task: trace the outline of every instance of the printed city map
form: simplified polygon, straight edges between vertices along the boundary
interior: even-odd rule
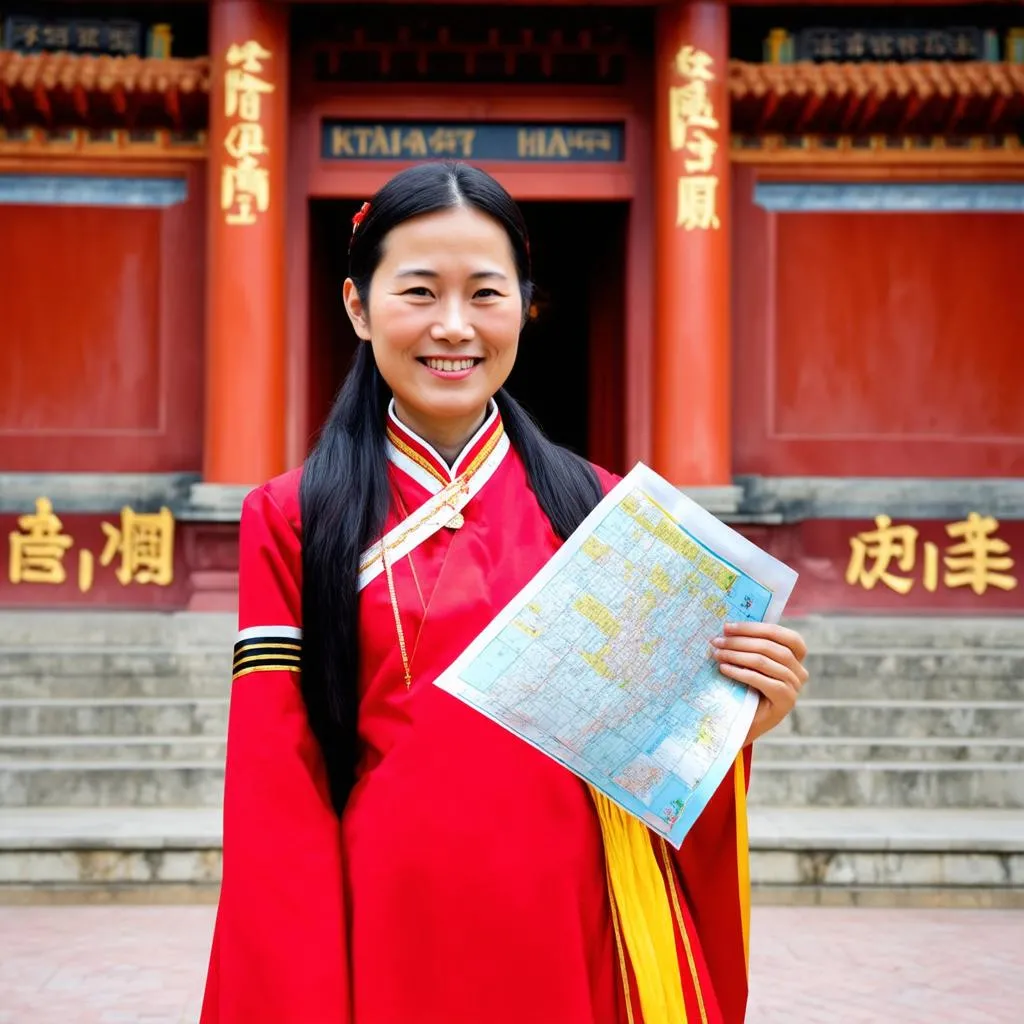
[[[758,700],[752,691],[721,676],[708,645],[726,621],[777,619],[797,577],[793,572],[699,508],[646,467],[638,466],[607,496],[557,554],[436,683],[575,772],[677,847],[727,772],[746,736]]]

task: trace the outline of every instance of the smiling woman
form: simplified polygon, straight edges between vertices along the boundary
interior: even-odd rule
[[[554,553],[611,486],[613,477],[548,440],[505,390],[532,295],[530,253],[520,209],[490,176],[464,164],[423,164],[394,177],[355,218],[343,301],[360,347],[318,442],[303,467],[252,492],[244,506],[241,530],[239,625],[229,730],[222,891],[202,1024],[320,1024],[640,1024],[739,1024],[746,1002],[742,770],[720,789],[677,854],[549,758],[431,684]],[[724,671],[761,690],[777,721],[805,676],[799,636],[765,633],[724,637],[717,650]]]
[[[390,231],[372,282],[362,278],[358,287],[351,277],[344,285],[345,304],[358,337],[371,343],[376,364],[394,396],[396,417],[421,436],[435,441],[438,451],[451,461],[484,418],[488,402],[506,381],[515,361],[525,305],[512,245],[500,222],[473,206],[461,205],[406,220]],[[369,232],[373,221],[355,230]]]

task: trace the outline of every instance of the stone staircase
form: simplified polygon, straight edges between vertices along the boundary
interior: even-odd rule
[[[799,622],[811,648],[812,682],[790,720],[758,744],[751,793],[752,877],[762,897],[778,899],[933,900],[1024,905],[1024,622],[1013,619],[821,619]],[[234,627],[232,616],[193,614],[0,612],[0,899],[79,898],[213,898],[219,875],[220,816],[229,670]]]

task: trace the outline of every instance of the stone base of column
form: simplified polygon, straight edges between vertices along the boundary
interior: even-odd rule
[[[743,488],[739,486],[727,485],[718,486],[696,486],[679,488],[685,495],[700,505],[707,511],[715,515],[729,515],[738,513],[743,496]]]
[[[188,508],[180,513],[180,518],[200,521],[219,522],[239,522],[242,504],[247,494],[257,485],[245,485],[205,483],[196,483],[190,487]]]

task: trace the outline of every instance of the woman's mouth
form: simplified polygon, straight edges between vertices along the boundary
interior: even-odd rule
[[[461,379],[469,375],[476,366],[483,361],[482,358],[473,357],[453,358],[422,357],[417,360],[435,375],[448,379]]]

